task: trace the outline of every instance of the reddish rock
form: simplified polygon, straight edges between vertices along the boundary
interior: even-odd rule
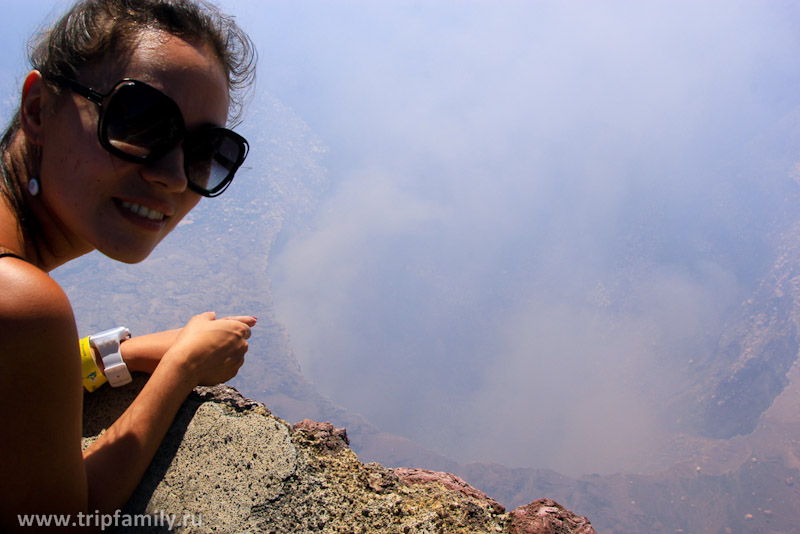
[[[516,508],[511,513],[509,529],[509,534],[597,534],[588,519],[574,514],[551,499],[540,499],[530,504]]]
[[[459,477],[449,473],[432,471],[423,469],[413,468],[395,468],[394,471],[402,481],[408,484],[424,484],[437,482],[449,489],[458,491],[467,496],[486,502],[497,514],[505,512],[505,508],[496,501],[481,491],[473,487]]]
[[[293,426],[291,431],[300,433],[318,449],[332,454],[336,454],[349,446],[349,439],[345,428],[335,428],[330,422],[316,422],[310,419],[305,419]]]

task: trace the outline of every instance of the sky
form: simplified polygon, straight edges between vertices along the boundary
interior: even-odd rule
[[[666,430],[661,403],[680,389],[691,360],[712,352],[728,315],[753,290],[767,243],[756,227],[744,228],[735,221],[742,210],[763,221],[775,200],[767,193],[748,197],[727,187],[725,168],[737,165],[744,147],[800,105],[800,8],[789,1],[450,1],[319,1],[227,0],[220,3],[240,20],[259,48],[258,98],[267,93],[295,112],[328,145],[326,164],[331,187],[303,231],[272,253],[269,270],[277,318],[285,324],[304,372],[334,402],[361,414],[386,431],[402,435],[460,461],[494,461],[514,466],[550,467],[571,474],[634,469]],[[11,110],[23,68],[24,39],[57,2],[12,0],[3,4],[2,111]]]

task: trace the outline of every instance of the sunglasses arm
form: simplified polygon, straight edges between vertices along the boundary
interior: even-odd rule
[[[104,95],[71,79],[58,75],[60,76],[56,76],[56,82],[60,84],[65,85],[75,92],[91,101],[99,106],[102,106],[102,102],[106,95]]]

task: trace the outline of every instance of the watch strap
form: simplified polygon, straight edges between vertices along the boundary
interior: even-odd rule
[[[94,353],[91,346],[89,336],[81,339],[79,343],[81,357],[82,383],[85,389],[91,393],[107,382],[107,379],[98,367],[94,357]]]

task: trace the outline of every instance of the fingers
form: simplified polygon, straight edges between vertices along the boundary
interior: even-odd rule
[[[192,318],[193,320],[218,321],[234,321],[247,327],[244,331],[244,338],[248,340],[251,334],[250,329],[255,326],[258,320],[257,318],[249,315],[233,316],[228,316],[220,319],[216,319],[216,314],[212,311],[201,313]]]
[[[232,320],[241,322],[246,324],[250,327],[254,327],[257,322],[257,318],[252,316],[229,316],[219,320]]]
[[[257,318],[250,316],[229,316],[219,320],[235,321],[241,324],[245,327],[242,334],[245,340],[251,338],[251,328],[257,324]]]

